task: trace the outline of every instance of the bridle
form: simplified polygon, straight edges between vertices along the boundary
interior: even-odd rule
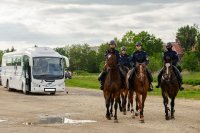
[[[144,63],[136,63],[136,77],[139,78],[140,80],[143,81],[145,75],[145,72],[146,71],[145,68],[142,67],[144,66]],[[139,70],[137,69],[139,65]],[[139,74],[137,74],[137,72],[139,72]],[[144,69],[144,70],[143,70]]]

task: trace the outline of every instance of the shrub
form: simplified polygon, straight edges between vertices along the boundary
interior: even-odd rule
[[[193,52],[187,52],[189,53],[185,53],[183,57],[182,64],[183,69],[187,69],[189,71],[199,71],[200,69],[199,65],[198,61],[199,63],[197,53]]]

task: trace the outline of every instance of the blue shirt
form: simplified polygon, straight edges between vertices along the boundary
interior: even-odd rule
[[[178,61],[179,61],[179,58],[177,52],[172,50],[167,50],[169,51],[164,52],[164,55],[163,60],[166,61],[166,57],[170,57],[170,58],[172,61],[172,65],[176,66]]]
[[[119,51],[114,49],[114,51],[113,51],[116,56],[117,60],[117,63],[119,63],[120,57]],[[112,52],[111,49],[108,49],[105,53],[104,55],[106,59],[107,57],[107,55]]]
[[[125,67],[130,67],[129,55],[127,54],[123,54],[125,55],[121,54],[120,57],[120,61],[118,62],[122,65],[127,66]]]
[[[143,63],[148,64],[149,62],[147,53],[144,51],[136,51],[132,54],[131,61],[132,62],[133,62],[135,66],[137,62],[139,63]]]

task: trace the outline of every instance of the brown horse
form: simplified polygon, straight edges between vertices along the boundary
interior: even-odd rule
[[[169,113],[170,109],[168,107],[168,96],[171,100],[171,119],[174,119],[174,111],[175,113],[174,106],[175,98],[179,90],[180,86],[178,82],[178,79],[177,79],[175,74],[173,70],[173,67],[171,61],[166,61],[164,67],[161,81],[161,85],[163,101],[165,109],[165,118],[166,120],[170,120],[170,117],[168,113]]]
[[[144,120],[144,116],[143,114],[144,108],[144,104],[147,96],[147,92],[149,87],[149,83],[146,71],[146,64],[142,63],[137,63],[136,66],[135,74],[132,80],[133,80],[134,84],[133,83],[135,94],[136,92],[136,111],[139,111],[140,115],[140,120],[143,124]],[[132,96],[133,97],[133,90],[128,92],[130,93],[130,97],[132,94]],[[134,111],[132,107],[132,109],[134,115]],[[137,112],[135,115],[137,116]],[[132,98],[132,100],[134,99]]]
[[[127,100],[128,92],[128,88],[126,83],[124,83],[124,87],[122,89],[121,87],[120,94],[120,99],[121,97],[120,101],[119,106],[121,113],[122,111],[125,116],[126,114],[126,108]],[[121,71],[123,76],[126,78],[126,76],[129,70],[129,68],[122,65],[121,67],[120,65],[120,70],[121,68],[120,72]],[[127,81],[122,81],[125,82]]]
[[[128,87],[129,81],[128,80],[131,74],[131,70],[129,70],[126,77],[126,85],[128,89],[128,98],[127,111],[131,111],[132,114],[134,112],[133,105],[134,89],[132,87],[131,89],[129,85]],[[134,115],[133,116],[134,118]]]
[[[111,120],[112,110],[112,106],[114,102],[115,113],[114,116],[114,122],[118,122],[117,115],[117,110],[120,97],[121,82],[120,77],[119,69],[117,65],[117,59],[114,53],[109,53],[111,54],[108,54],[106,62],[108,71],[106,76],[104,86],[104,90],[103,90],[106,106],[107,109],[106,114],[106,118],[109,120]]]

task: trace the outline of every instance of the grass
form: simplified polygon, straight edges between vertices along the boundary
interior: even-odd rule
[[[99,86],[99,81],[97,79],[98,76],[76,76],[72,77],[72,79],[68,79],[64,82],[66,82],[66,86],[75,87],[87,88],[94,89],[99,89],[100,85]]]
[[[200,88],[193,87],[193,86],[184,85],[185,90],[181,91],[178,92],[177,98],[181,98],[190,99],[200,100]],[[156,96],[162,96],[161,92],[161,88],[155,88],[154,86],[154,91],[150,92],[148,92],[149,95]]]
[[[184,76],[184,83],[186,83],[191,84],[192,81],[192,84],[192,85],[184,85],[185,89],[184,91],[179,91],[177,98],[195,99],[200,100],[200,87],[191,86],[197,81],[200,80],[200,73],[184,73],[183,78]],[[66,86],[73,87],[78,87],[82,88],[95,89],[99,90],[100,84],[99,86],[99,81],[97,80],[98,76],[98,74],[85,74],[83,75],[77,75],[72,77],[72,79],[68,79],[64,82],[66,82]],[[161,89],[154,88],[154,90],[153,92],[149,92],[148,94],[154,96],[161,96]],[[155,85],[157,83],[154,83],[154,87]],[[196,84],[199,85],[200,85],[200,84]]]
[[[200,72],[184,72],[183,75],[183,82],[186,84],[196,85],[200,85]]]

